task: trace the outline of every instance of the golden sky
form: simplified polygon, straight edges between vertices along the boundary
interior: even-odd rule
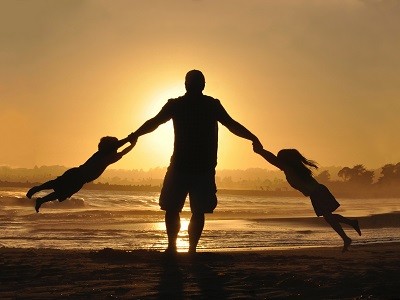
[[[323,0],[218,0],[168,0],[135,1],[125,0],[46,0],[0,0],[0,135],[2,139],[0,150],[0,164],[16,167],[32,167],[36,165],[63,165],[69,167],[80,165],[95,151],[100,137],[111,134],[122,139],[159,111],[167,99],[184,94],[184,75],[190,69],[201,69],[206,77],[205,93],[219,99],[232,117],[243,124],[260,138],[266,148],[274,152],[282,148],[296,148],[323,166],[351,166],[362,163],[369,169],[400,161],[400,17],[400,1],[380,0]],[[173,143],[172,123],[168,122],[151,134],[140,138],[136,147],[112,168],[145,169],[168,165]],[[240,169],[255,167],[271,168],[263,160],[252,152],[251,143],[235,136],[220,126],[219,168]]]

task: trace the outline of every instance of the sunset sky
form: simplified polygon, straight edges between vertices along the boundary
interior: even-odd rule
[[[82,164],[96,150],[99,138],[108,134],[123,138],[159,111],[167,99],[184,94],[184,76],[189,69],[201,69],[206,77],[205,93],[219,99],[231,116],[257,135],[267,149],[276,152],[282,148],[296,148],[323,166],[352,166],[360,163],[371,169],[400,161],[400,1],[275,0],[192,0],[151,0],[147,1],[69,0],[46,1],[0,0],[0,135],[2,140],[0,150],[0,164],[15,167],[29,167],[45,165],[62,165],[70,167]],[[173,143],[172,123],[168,122],[151,134],[140,138],[136,147],[112,168],[145,169],[168,165]],[[220,125],[219,164],[220,169],[273,168],[252,152],[251,143],[235,136]]]

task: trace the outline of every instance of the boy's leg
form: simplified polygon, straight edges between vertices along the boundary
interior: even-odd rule
[[[57,194],[54,192],[51,193],[41,198],[37,198],[36,201],[35,209],[38,214],[40,208],[43,203],[55,200],[59,199],[58,198]]]
[[[189,239],[189,253],[194,253],[196,252],[196,248],[202,233],[204,226],[205,221],[205,217],[204,213],[193,213],[191,218],[190,221],[188,229]]]
[[[43,190],[53,189],[54,185],[54,180],[50,180],[38,186],[35,186],[30,189],[26,194],[27,198],[31,199],[32,196],[36,193]]]
[[[166,252],[177,252],[177,249],[176,242],[181,225],[180,222],[180,213],[176,211],[166,211],[165,218],[166,229],[168,237],[168,246],[166,250]]]
[[[327,213],[323,215],[323,216],[326,221],[339,235],[343,240],[344,244],[342,252],[346,252],[352,241],[345,233],[338,220],[338,218],[331,213]]]

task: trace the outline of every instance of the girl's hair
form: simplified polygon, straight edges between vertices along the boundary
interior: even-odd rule
[[[281,163],[285,166],[289,166],[291,168],[300,175],[303,176],[312,176],[312,172],[311,168],[319,169],[318,168],[317,163],[311,160],[306,159],[297,149],[283,149],[278,152],[277,157],[280,163]]]
[[[115,150],[118,148],[118,138],[110,136],[106,136],[101,138],[99,143],[98,146],[98,150],[101,151],[105,151],[107,152]]]

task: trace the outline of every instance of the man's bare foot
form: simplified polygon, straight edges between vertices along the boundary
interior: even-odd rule
[[[348,239],[344,240],[344,244],[343,246],[342,253],[347,252],[350,245],[351,245],[352,241],[350,238],[346,238]]]
[[[175,246],[169,246],[165,249],[164,253],[167,254],[171,254],[169,255],[173,254],[171,255],[177,254],[177,247]]]
[[[352,227],[356,230],[359,235],[360,237],[361,235],[361,231],[359,225],[358,220],[354,220],[353,223]]]

